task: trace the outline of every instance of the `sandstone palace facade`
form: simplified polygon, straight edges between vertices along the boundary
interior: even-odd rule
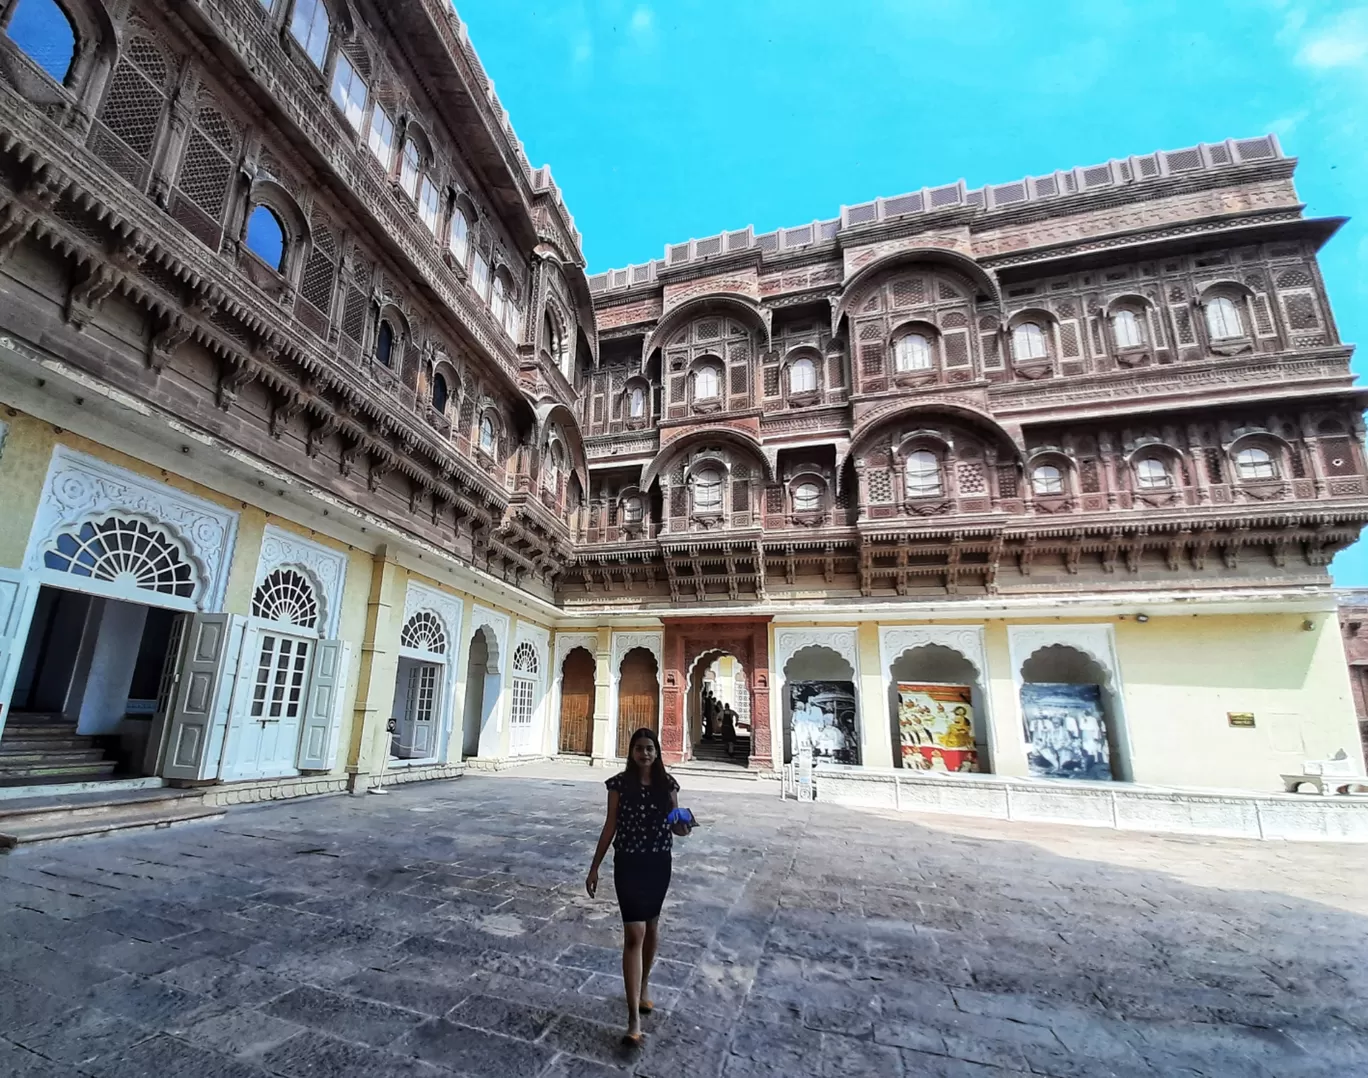
[[[548,168],[530,166],[456,13],[440,0],[0,0],[0,783],[66,783],[112,779],[220,784],[236,798],[355,789],[559,754],[610,764],[639,725],[658,728],[669,761],[774,771],[807,748],[830,765],[1084,777],[1163,785],[1271,790],[1306,760],[1361,752],[1326,566],[1368,520],[1362,408],[1316,261],[1342,220],[1306,216],[1287,159],[1271,135],[1135,156],[972,190],[954,183],[842,208],[838,216],[757,236],[749,228],[667,246],[661,259],[590,276],[575,226]],[[733,707],[727,749],[711,699]]]

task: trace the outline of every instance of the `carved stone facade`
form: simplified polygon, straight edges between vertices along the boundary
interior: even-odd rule
[[[920,648],[966,665],[991,722],[994,766],[1024,774],[1014,693],[1032,636],[1095,660],[1130,727],[1137,775],[1153,782],[1161,758],[1130,687],[1154,685],[1155,641],[1190,655],[1180,616],[1143,638],[1118,622],[1148,607],[1264,619],[1227,627],[1256,666],[1270,653],[1301,665],[1285,682],[1324,686],[1322,653],[1282,645],[1328,592],[1327,564],[1368,519],[1361,404],[1315,258],[1341,222],[1304,216],[1288,160],[1270,135],[1142,156],[974,190],[953,183],[842,209],[839,217],[757,236],[748,228],[668,246],[662,259],[588,277],[576,228],[547,167],[532,168],[449,0],[31,0],[72,23],[72,51],[33,50],[3,31],[15,0],[0,0],[0,495],[19,525],[0,528],[0,735],[36,617],[53,617],[62,590],[175,612],[207,641],[234,641],[257,587],[297,567],[319,602],[300,744],[332,746],[327,753],[272,746],[278,775],[333,770],[336,785],[396,781],[393,770],[553,751],[563,661],[573,645],[595,653],[594,690],[575,689],[596,760],[612,760],[624,667],[632,722],[657,726],[671,763],[694,756],[698,683],[710,654],[735,658],[753,768],[779,767],[787,744],[770,690],[819,653],[822,683],[853,676],[867,766],[895,763],[892,666]],[[1269,706],[1274,744],[1228,783],[1250,782],[1293,752],[1330,752],[1342,708],[1333,687]],[[387,722],[433,739],[396,764]],[[216,776],[173,763],[155,773],[197,783]],[[231,773],[248,775],[266,755],[244,751]],[[239,745],[254,725],[220,715]]]

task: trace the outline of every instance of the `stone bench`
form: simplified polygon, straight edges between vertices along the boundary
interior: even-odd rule
[[[1309,761],[1304,764],[1303,773],[1295,775],[1285,773],[1281,776],[1287,793],[1298,793],[1302,785],[1308,784],[1314,787],[1317,794],[1325,795],[1326,793],[1346,795],[1352,792],[1352,788],[1358,787],[1360,792],[1368,793],[1368,775],[1355,774],[1351,761],[1346,758],[1321,761]]]

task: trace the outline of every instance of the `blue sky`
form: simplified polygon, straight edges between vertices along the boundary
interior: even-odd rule
[[[550,163],[582,233],[591,272],[661,257],[665,244],[752,224],[759,232],[834,216],[845,205],[963,178],[972,187],[1128,155],[1274,131],[1300,163],[1296,183],[1310,214],[1354,218],[1322,252],[1322,265],[1344,340],[1368,340],[1368,4],[1282,0],[1076,0],[1039,4],[1016,0],[848,0],[841,4],[796,0],[459,0],[457,7],[533,164]],[[1368,544],[1361,543],[1334,562],[1337,584],[1368,587]]]

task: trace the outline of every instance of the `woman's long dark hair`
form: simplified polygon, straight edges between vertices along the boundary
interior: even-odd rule
[[[656,752],[655,758],[651,766],[650,779],[651,798],[660,805],[669,806],[671,792],[669,776],[663,763],[663,756],[657,734],[650,728],[643,727],[636,730],[631,737],[623,777],[637,779],[637,769],[632,758],[636,742],[643,737],[648,738],[654,745]]]

